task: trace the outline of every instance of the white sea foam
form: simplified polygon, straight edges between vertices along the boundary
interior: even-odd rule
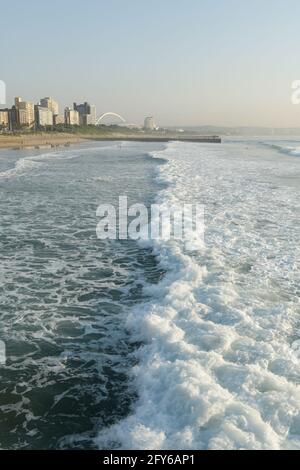
[[[128,310],[143,299],[141,287],[159,274],[150,252],[141,250],[131,241],[122,243],[97,240],[95,230],[97,221],[95,215],[97,205],[102,201],[113,202],[118,191],[123,194],[130,190],[133,203],[152,199],[155,189],[150,175],[157,164],[144,156],[145,149],[125,144],[122,148],[110,144],[86,143],[72,148],[42,152],[28,150],[1,152],[1,172],[13,165],[16,159],[22,157],[9,180],[0,179],[0,217],[2,222],[0,228],[1,261],[0,266],[1,338],[8,347],[6,366],[1,365],[0,410],[0,421],[9,416],[5,433],[0,433],[0,447],[13,449],[32,448],[91,448],[95,420],[102,420],[104,426],[125,416],[133,398],[125,375],[135,362],[130,353],[135,347],[129,343],[125,325]],[[104,183],[97,181],[97,177],[105,177]]]
[[[21,159],[17,160],[13,168],[11,168],[3,172],[0,172],[0,178],[9,178],[22,174],[28,170],[29,170],[38,165],[39,164],[30,158],[19,158]]]
[[[118,147],[117,143],[110,143],[107,145],[101,145],[86,147],[78,146],[69,148],[65,148],[61,150],[54,150],[46,153],[34,154],[30,153],[24,157],[22,157],[16,161],[13,167],[0,173],[0,178],[9,178],[26,175],[33,170],[39,168],[44,163],[53,163],[60,160],[70,160],[78,158],[84,158],[89,153],[97,153],[113,149]]]
[[[216,146],[172,143],[163,151],[152,156],[167,159],[167,163],[159,167],[158,181],[166,184],[159,193],[158,202],[164,204],[196,201],[206,204],[206,248],[193,255],[178,241],[154,241],[152,247],[159,263],[168,272],[158,284],[146,286],[145,292],[152,300],[132,310],[127,323],[134,341],[142,341],[144,345],[137,352],[138,364],[133,371],[133,378],[138,394],[136,406],[128,417],[100,434],[96,442],[102,448],[114,446],[122,448],[147,449],[281,449],[300,448],[300,390],[298,384],[300,375],[299,354],[295,346],[299,308],[299,231],[296,215],[300,207],[299,192],[293,187],[277,185],[278,176],[288,173],[300,176],[298,161],[287,169],[283,157],[275,155],[272,161],[262,152],[257,158],[258,148],[251,154],[249,149],[230,145]]]
[[[286,147],[282,148],[283,153],[284,152],[288,152],[287,153],[293,156],[300,156],[300,148],[299,146],[297,147]]]
[[[263,144],[275,149],[284,154],[291,156],[299,157],[300,155],[300,146],[293,143],[293,145],[287,143],[283,143],[277,142],[279,143],[269,142],[262,142]]]

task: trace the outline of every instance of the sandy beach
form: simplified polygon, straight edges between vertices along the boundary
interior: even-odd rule
[[[48,133],[38,133],[40,134],[18,135],[0,135],[0,148],[19,148],[42,147],[51,147],[67,145],[78,143],[83,140],[80,136],[76,135],[68,134],[62,134],[56,133],[52,134]]]
[[[168,142],[172,140],[189,142],[216,143],[220,143],[221,139],[216,136],[185,136],[172,134],[168,135],[126,134],[119,133],[104,135],[90,134],[48,133],[36,133],[38,134],[0,135],[0,149],[7,148],[19,149],[26,148],[66,146],[69,145],[79,143],[85,140],[106,141],[129,141],[152,142]]]

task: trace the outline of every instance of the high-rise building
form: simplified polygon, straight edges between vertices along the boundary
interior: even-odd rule
[[[9,125],[9,118],[8,109],[0,109],[0,127],[5,128],[7,128]]]
[[[29,118],[28,112],[27,109],[23,108],[19,108],[18,111],[18,124],[21,126],[26,126],[26,125],[30,126],[32,123],[32,122]]]
[[[17,109],[19,105],[22,101],[22,98],[20,97],[15,97],[15,105]]]
[[[54,125],[64,124],[65,122],[65,117],[62,115],[55,114],[54,116],[53,114],[53,121]]]
[[[79,121],[81,126],[91,125],[95,125],[96,123],[96,106],[94,105],[90,105],[89,103],[85,102],[85,103],[77,105],[78,104],[74,103],[74,110],[78,111],[79,115]]]
[[[156,124],[155,126],[154,118],[151,116],[147,117],[146,116],[144,123],[144,129],[150,131],[152,131],[156,129]]]
[[[12,108],[10,109],[8,109],[9,130],[15,130],[18,124],[18,111],[16,107],[17,106],[12,106]]]
[[[45,97],[40,100],[40,106],[50,109],[52,111],[53,115],[58,115],[59,113],[59,107],[58,102],[56,102],[53,98],[49,97]]]
[[[65,110],[65,123],[69,125],[79,125],[80,121],[79,116],[79,114],[77,110],[74,110],[68,107],[66,107]]]
[[[53,124],[53,114],[51,109],[37,105],[36,107],[35,105],[35,111],[36,123],[38,127],[43,127],[52,126]]]
[[[94,105],[89,105],[90,111],[89,115],[88,113],[87,116],[87,125],[96,125],[97,116],[96,113],[96,106]]]
[[[17,111],[17,123],[22,126],[23,125],[29,126],[30,127],[34,125],[35,120],[34,105],[32,102],[24,101],[20,97],[16,97],[15,100],[15,107]]]

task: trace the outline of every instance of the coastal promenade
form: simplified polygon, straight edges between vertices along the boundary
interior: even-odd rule
[[[88,140],[101,141],[156,142],[165,142],[176,141],[200,143],[221,143],[221,138],[217,136],[177,135],[174,134],[164,135],[126,134],[124,135],[120,133],[105,135],[90,134],[46,133],[37,133],[39,134],[4,135],[0,135],[0,149],[10,148],[14,149],[31,148],[49,148],[61,146],[66,146],[76,144]]]

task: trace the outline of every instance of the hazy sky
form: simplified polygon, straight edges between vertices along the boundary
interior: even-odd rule
[[[131,123],[141,123],[145,115],[154,115],[159,125],[239,125],[300,126],[300,106],[291,105],[291,82],[300,78],[300,4],[299,0],[122,0],[52,0],[48,2],[37,0],[16,0],[12,2],[0,0],[1,55],[0,66],[0,79],[6,81],[9,105],[16,94],[35,101],[44,96],[52,96],[58,99],[62,108],[76,101],[89,101],[97,105],[98,113],[113,111],[121,113]]]

